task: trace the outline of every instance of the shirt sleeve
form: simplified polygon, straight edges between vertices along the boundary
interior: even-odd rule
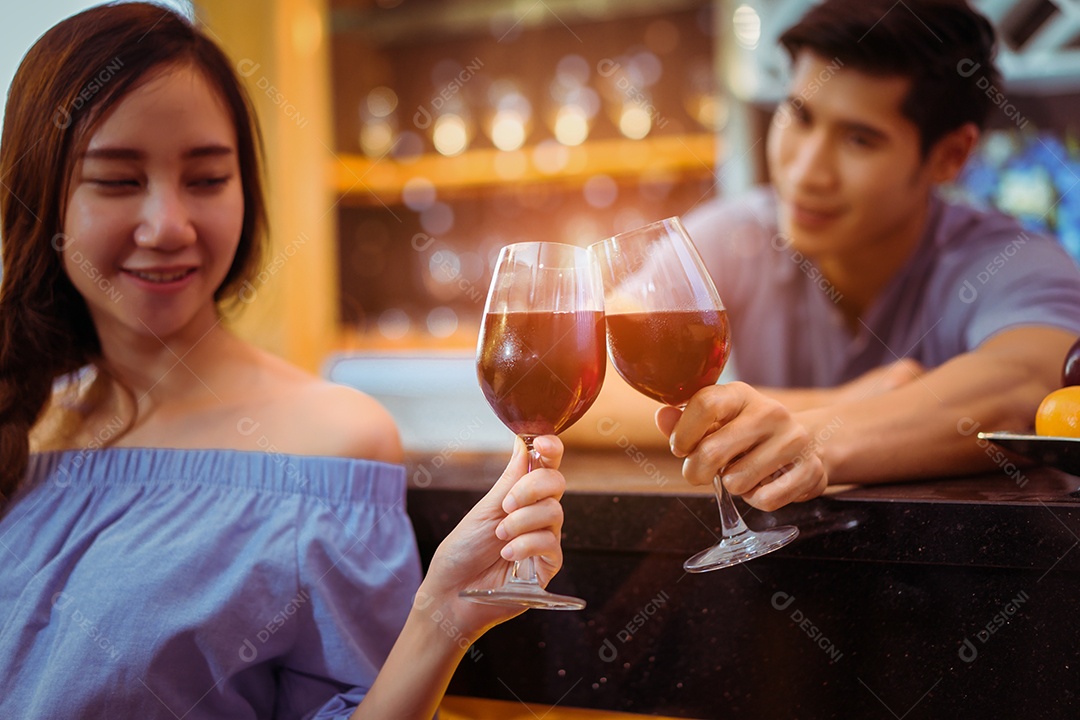
[[[422,577],[414,532],[402,502],[394,506],[365,503],[333,504],[321,498],[312,498],[301,506],[303,517],[297,519],[297,552],[299,593],[308,597],[292,649],[281,661],[277,718],[347,718],[365,697],[403,627]]]
[[[1022,233],[981,250],[973,259],[957,286],[956,301],[970,306],[970,316],[964,332],[966,350],[974,349],[996,334],[1012,328],[1038,326],[1058,328],[1080,335],[1080,270],[1070,256],[1052,238]]]
[[[749,306],[754,303],[754,283],[759,281],[754,270],[761,264],[763,254],[783,249],[787,241],[777,234],[775,202],[771,191],[761,188],[729,198],[715,198],[699,205],[683,217],[683,222],[734,324],[738,318],[748,317]],[[718,383],[739,379],[739,344],[734,342],[731,356]]]
[[[746,261],[757,256],[768,242],[767,222],[768,210],[762,203],[758,193],[730,199],[717,198],[700,205],[685,216],[683,222],[709,273],[722,299],[727,306],[737,305],[745,294],[743,286],[747,279],[742,269]]]

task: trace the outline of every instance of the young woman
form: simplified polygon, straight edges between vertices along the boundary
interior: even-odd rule
[[[544,583],[561,567],[561,444],[553,436],[536,440],[546,468],[529,473],[520,446],[503,475],[437,551],[424,582],[404,502],[402,452],[392,420],[373,399],[314,378],[235,337],[223,326],[220,308],[258,267],[263,216],[257,129],[245,95],[222,51],[181,16],[153,4],[127,3],[93,8],[54,26],[27,53],[11,86],[0,144],[3,275],[0,300],[0,717],[277,718],[424,718],[432,716],[455,666],[475,637],[517,612],[461,601],[460,589],[501,581],[513,559],[535,556]]]

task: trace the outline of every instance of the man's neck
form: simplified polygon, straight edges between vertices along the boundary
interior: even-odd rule
[[[841,297],[837,304],[843,315],[847,327],[854,335],[859,329],[859,321],[889,283],[912,257],[922,238],[929,213],[929,200],[917,214],[887,237],[880,237],[855,250],[847,249],[841,253],[814,258],[821,271]]]

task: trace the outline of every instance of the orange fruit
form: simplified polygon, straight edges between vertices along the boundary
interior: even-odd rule
[[[1042,401],[1037,411],[1035,421],[1035,428],[1036,434],[1043,436],[1065,437],[1080,438],[1080,386],[1067,386],[1054,391],[1047,395]]]

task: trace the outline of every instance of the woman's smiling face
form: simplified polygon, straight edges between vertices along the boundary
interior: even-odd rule
[[[218,320],[214,294],[227,275],[238,245],[245,214],[234,121],[219,94],[199,70],[188,64],[156,69],[103,116],[75,164],[69,189],[61,243],[65,271],[87,304],[104,347],[110,338],[152,335],[163,340],[186,329],[200,336]]]

